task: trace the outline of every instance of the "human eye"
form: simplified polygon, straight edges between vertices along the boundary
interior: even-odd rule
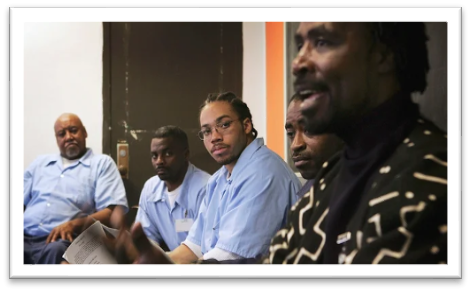
[[[201,131],[201,132],[203,135],[204,136],[209,136],[211,132],[210,128],[203,128]]]
[[[331,43],[327,40],[323,38],[319,38],[314,40],[314,46],[318,48],[323,47],[329,46]]]
[[[60,131],[56,133],[56,136],[60,137],[64,137],[65,133],[65,131]]]
[[[288,130],[286,133],[289,139],[292,139],[294,137],[295,133],[296,132],[292,130]]]
[[[172,154],[172,152],[168,151],[167,152],[166,151],[164,155],[166,156],[164,157],[170,157]]]
[[[220,123],[219,127],[223,129],[225,129],[229,128],[232,122],[233,121],[227,121]]]

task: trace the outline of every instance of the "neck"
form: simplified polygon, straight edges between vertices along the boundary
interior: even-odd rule
[[[245,145],[245,146],[239,156],[232,162],[230,164],[224,165],[228,172],[229,172],[229,176],[230,176],[239,158],[242,154],[243,152],[254,139],[253,135],[250,133],[251,134],[247,137],[247,141]]]
[[[381,142],[391,134],[402,124],[412,118],[417,118],[418,111],[416,105],[412,103],[411,99],[409,94],[397,94],[359,118],[337,129],[335,133],[346,143],[347,151],[353,157],[366,153],[377,144]]]
[[[165,184],[169,192],[170,192],[176,189],[183,183],[186,173],[188,169],[189,164],[187,163],[183,168],[179,174],[175,179],[171,181],[169,180],[165,181]]]

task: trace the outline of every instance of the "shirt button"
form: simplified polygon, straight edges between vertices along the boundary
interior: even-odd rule
[[[42,223],[38,224],[41,226],[44,224]]]
[[[47,203],[47,206],[50,207],[50,203]]]
[[[65,176],[63,174],[59,176],[62,178]]]

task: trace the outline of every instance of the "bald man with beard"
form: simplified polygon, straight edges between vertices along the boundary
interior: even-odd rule
[[[73,239],[96,220],[108,226],[113,208],[118,205],[122,207],[127,211],[127,201],[124,186],[114,161],[108,155],[94,154],[91,149],[86,147],[87,132],[80,119],[76,114],[64,113],[55,121],[54,130],[56,139],[60,154],[41,155],[26,170],[24,174],[24,264],[57,264],[63,262],[63,255]]]

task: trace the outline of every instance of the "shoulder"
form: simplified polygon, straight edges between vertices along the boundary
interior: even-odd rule
[[[205,183],[208,181],[211,176],[211,175],[201,169],[197,168],[196,166],[192,165],[193,169],[192,168],[191,178],[195,180],[201,180]]]
[[[147,180],[144,184],[144,188],[153,188],[157,185],[158,185],[163,182],[162,181],[158,176],[159,175],[155,175]]]
[[[248,176],[254,175],[258,176],[259,175],[277,177],[285,177],[289,179],[296,177],[294,173],[287,164],[280,156],[270,149],[263,145],[255,152],[249,162],[245,165],[243,170],[246,174]]]
[[[224,167],[223,166],[212,175],[208,178],[207,183],[207,184],[211,184],[216,183],[218,179],[222,176],[223,176],[224,171],[223,170]]]
[[[404,190],[409,187],[415,188],[428,187],[432,188],[437,185],[447,185],[447,135],[430,122],[420,119],[420,121],[409,135],[403,141],[396,150],[385,163],[380,166],[376,175],[378,183],[392,179],[391,183]]]
[[[31,171],[39,167],[44,167],[49,163],[52,161],[57,161],[60,157],[59,155],[55,154],[43,154],[45,155],[40,155],[33,160],[29,165],[27,168],[27,170]]]

